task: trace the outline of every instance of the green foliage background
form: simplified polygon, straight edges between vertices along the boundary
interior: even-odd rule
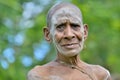
[[[0,80],[25,80],[26,78],[27,72],[36,65],[42,65],[55,58],[55,51],[53,47],[53,46],[48,47],[51,49],[47,53],[43,59],[39,60],[34,56],[34,46],[36,49],[36,45],[38,47],[43,43],[45,43],[46,47],[50,45],[43,41],[45,40],[44,39],[42,30],[45,25],[46,27],[46,18],[47,12],[52,5],[58,2],[60,2],[63,0],[0,0]],[[98,64],[103,66],[108,69],[111,73],[112,75],[115,74],[119,74],[120,72],[120,48],[120,0],[65,0],[72,3],[73,3],[78,6],[81,10],[83,14],[83,22],[89,25],[89,35],[87,40],[86,41],[86,47],[81,54],[81,59],[89,63],[94,64]],[[34,3],[34,6],[39,6],[38,10],[40,9],[42,10],[37,13],[32,13],[30,17],[29,18],[25,18],[24,14],[26,9],[25,9],[24,5],[28,3]],[[14,50],[14,53],[15,61],[11,62],[4,56],[5,49],[8,49],[6,48],[10,48]],[[29,66],[25,66],[22,62],[22,61],[25,56],[29,57],[32,62]],[[15,37],[17,35],[21,33],[24,38],[22,43],[21,44],[17,44],[17,40],[16,42]],[[30,11],[34,12],[34,8]],[[4,65],[8,65],[8,67],[4,67]],[[9,56],[9,51],[8,54]]]

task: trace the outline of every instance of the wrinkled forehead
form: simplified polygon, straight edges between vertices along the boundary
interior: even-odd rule
[[[80,10],[72,7],[66,6],[67,7],[63,7],[57,10],[56,10],[51,18],[51,23],[58,24],[56,23],[64,22],[66,20],[72,23],[77,23],[82,24],[82,18]]]

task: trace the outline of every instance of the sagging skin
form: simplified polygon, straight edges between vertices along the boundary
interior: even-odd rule
[[[111,80],[109,72],[104,68],[100,66],[96,65],[91,65],[84,62],[79,58],[80,55],[78,54],[82,51],[84,43],[84,42],[87,38],[88,34],[88,28],[87,24],[83,24],[81,12],[77,7],[72,4],[66,3],[61,3],[57,5],[56,5],[50,9],[49,13],[48,14],[48,21],[47,23],[48,27],[44,28],[44,31],[45,39],[49,42],[54,44],[57,51],[57,55],[56,59],[44,65],[33,68],[28,74],[28,80]]]

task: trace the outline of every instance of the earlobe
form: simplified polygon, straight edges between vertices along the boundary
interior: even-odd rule
[[[86,24],[84,24],[84,40],[86,40],[88,35],[88,25]]]
[[[49,42],[51,42],[50,32],[48,27],[47,27],[43,28],[43,30],[45,39]]]

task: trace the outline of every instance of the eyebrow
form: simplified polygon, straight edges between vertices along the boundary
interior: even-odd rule
[[[57,23],[53,26],[57,26],[62,25],[68,22],[66,21],[62,22],[64,21],[62,21]],[[72,24],[81,25],[81,22],[76,21],[78,22],[74,21],[76,22],[73,21],[69,23]]]
[[[59,22],[54,25],[57,26],[65,24],[67,22]]]

